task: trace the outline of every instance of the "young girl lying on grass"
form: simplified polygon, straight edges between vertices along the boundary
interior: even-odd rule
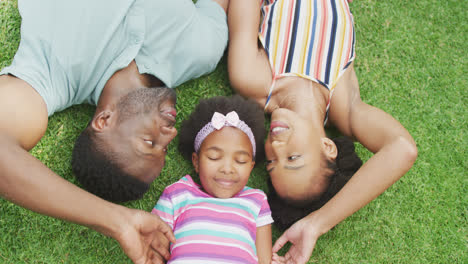
[[[263,191],[245,187],[255,163],[263,153],[263,142],[265,135],[263,110],[254,102],[238,96],[233,97],[216,97],[201,101],[189,118],[182,123],[179,139],[179,149],[186,158],[192,161],[195,170],[199,175],[201,186],[188,175],[166,188],[152,212],[158,215],[172,227],[177,241],[170,246],[171,257],[168,262],[187,263],[270,263],[272,255],[271,223],[273,222],[266,196]]]

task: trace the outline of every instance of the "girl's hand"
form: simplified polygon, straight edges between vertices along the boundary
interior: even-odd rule
[[[125,208],[127,209],[125,220],[123,226],[121,226],[119,234],[114,237],[118,241],[126,255],[136,264],[159,263],[164,263],[161,257],[167,260],[170,258],[169,247],[169,242],[175,243],[175,238],[170,227],[162,220],[157,216],[143,211]]]
[[[313,218],[313,212],[312,214],[302,219],[297,222],[284,232],[280,238],[278,238],[273,247],[273,258],[272,264],[277,263],[285,263],[289,264],[296,263],[301,263],[299,264],[307,263],[310,257],[315,246],[317,240],[321,234],[318,230],[314,225]],[[292,244],[289,250],[284,257],[279,256],[276,254],[288,241]]]

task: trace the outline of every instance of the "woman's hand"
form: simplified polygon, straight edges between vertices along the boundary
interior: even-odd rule
[[[273,247],[273,253],[272,264],[287,263],[307,263],[315,246],[317,240],[322,233],[319,230],[315,224],[314,218],[314,212],[308,216],[298,221],[283,233],[276,241]],[[283,257],[276,254],[288,241],[292,244],[288,252]]]
[[[166,260],[170,258],[169,247],[169,242],[175,243],[175,238],[170,227],[162,220],[157,216],[143,211],[125,208],[126,209],[123,226],[121,226],[119,234],[115,235],[114,238],[118,241],[126,255],[136,264],[159,263],[165,263],[161,256]]]

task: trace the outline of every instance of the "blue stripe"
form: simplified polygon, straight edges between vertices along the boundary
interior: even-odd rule
[[[313,13],[313,21],[311,37],[309,44],[309,50],[307,58],[307,63],[306,72],[309,77],[310,75],[310,65],[312,58],[312,52],[314,44],[315,39],[315,35],[317,18],[317,1],[312,1],[314,2]]]
[[[267,30],[265,40],[265,44],[264,42],[265,47],[264,47],[268,57],[270,57],[270,50],[269,52],[270,45],[270,41],[272,26],[273,16],[275,8],[277,1],[275,1],[271,6],[270,13],[267,24]]]
[[[350,57],[351,59],[354,55],[355,41],[355,35],[354,24],[353,22],[352,28],[353,36],[351,53]]]
[[[295,13],[292,31],[291,41],[289,45],[289,47],[290,53],[289,51],[286,67],[285,72],[289,72],[291,71],[292,59],[293,61],[295,47],[296,41],[298,23],[300,12],[300,10],[301,0],[297,0],[295,4]]]
[[[327,57],[326,69],[325,74],[325,78],[324,82],[328,84],[329,84],[330,74],[333,58],[333,54],[334,50],[335,42],[337,27],[337,20],[338,22],[337,14],[336,5],[335,1],[330,1],[332,6],[332,11],[333,15],[332,20],[332,28],[329,47],[329,51]],[[330,89],[328,85],[326,86],[329,90]]]

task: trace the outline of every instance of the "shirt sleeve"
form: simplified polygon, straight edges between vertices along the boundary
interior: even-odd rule
[[[257,227],[260,227],[265,225],[270,224],[274,222],[271,215],[271,212],[266,195],[263,193],[262,192],[263,196],[262,204],[261,206],[258,217],[257,218],[257,224],[256,222]]]
[[[160,197],[157,203],[152,210],[151,213],[157,215],[164,221],[173,229],[174,227],[174,209],[172,200],[167,189],[168,188],[166,188]]]

